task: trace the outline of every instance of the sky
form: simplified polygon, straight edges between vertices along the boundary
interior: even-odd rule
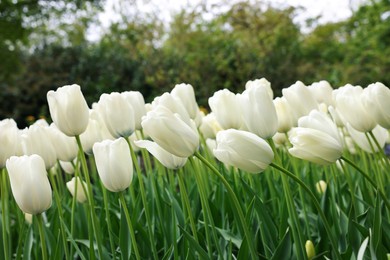
[[[161,18],[165,20],[169,23],[174,12],[178,12],[182,8],[188,6],[194,6],[205,1],[209,7],[226,2],[230,3],[237,2],[239,0],[153,0],[106,0],[104,8],[104,12],[100,13],[98,18],[102,26],[91,28],[88,37],[91,40],[97,40],[102,33],[108,28],[111,23],[120,20],[117,10],[121,8],[126,8],[130,2],[137,5],[139,10],[146,12],[157,12]],[[311,18],[319,17],[319,23],[335,22],[346,19],[351,16],[352,12],[363,0],[263,0],[263,2],[269,3],[273,6],[278,7],[288,7],[286,6],[302,7],[296,16],[294,21],[302,26],[304,31],[309,29],[304,26],[304,20]],[[256,0],[247,0],[251,2]]]

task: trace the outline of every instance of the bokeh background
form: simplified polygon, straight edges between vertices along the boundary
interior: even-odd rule
[[[47,91],[68,84],[80,84],[89,104],[98,101],[100,94],[116,91],[139,90],[148,102],[182,82],[193,84],[199,104],[207,109],[207,100],[217,89],[228,88],[232,91],[242,92],[246,81],[264,77],[270,81],[277,97],[282,89],[300,80],[307,84],[326,79],[336,88],[348,83],[364,86],[379,81],[390,86],[390,0],[348,1],[348,11],[340,14],[336,6],[324,12],[309,13],[300,4],[281,1],[190,1],[134,0],[130,1],[120,0],[0,0],[0,119],[11,117],[17,121],[19,127],[23,127],[40,117],[48,116],[46,96]],[[312,1],[325,6],[328,1]]]

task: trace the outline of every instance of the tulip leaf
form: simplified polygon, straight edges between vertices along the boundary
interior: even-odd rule
[[[30,260],[31,258],[31,252],[33,245],[34,238],[33,237],[33,233],[32,226],[31,224],[28,230],[24,245],[23,256],[23,260]]]
[[[200,259],[210,259],[207,253],[200,245],[185,229],[180,226],[179,227],[180,229],[183,233],[185,237],[189,243],[189,247],[192,248],[193,248],[199,253],[200,257]]]
[[[235,234],[234,234],[230,231],[225,229],[217,228],[216,226],[216,229],[222,236],[225,240],[230,242],[234,244],[237,248],[240,248],[243,240],[242,239],[239,235]]]
[[[291,257],[291,249],[292,249],[290,233],[290,229],[288,228],[285,233],[281,241],[277,247],[271,259],[273,260],[284,259],[290,259]]]

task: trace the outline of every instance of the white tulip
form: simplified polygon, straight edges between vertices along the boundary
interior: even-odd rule
[[[124,138],[120,138],[113,141],[111,140],[107,140],[94,144],[93,149],[93,153],[95,157],[95,161],[97,168],[98,173],[101,180],[103,184],[109,191],[116,192],[122,191],[129,187],[131,183],[133,176],[133,165],[130,153],[130,150],[126,141]]]
[[[89,113],[89,109],[85,99],[82,93],[79,85],[73,84],[75,85],[67,85],[59,88],[55,91],[49,91],[47,94],[47,98],[51,117],[53,121],[60,130],[65,134],[69,136],[74,136],[82,134],[86,130],[88,123]]]
[[[96,111],[100,114],[107,128],[112,136],[116,138],[121,137],[127,137],[131,135],[135,130],[135,119],[134,110],[125,97],[117,92],[114,92],[110,94],[103,94],[101,95],[96,107]]]
[[[359,147],[365,151],[370,153],[377,152],[378,148],[371,136],[369,136],[369,141],[367,138],[366,134],[355,129],[349,124],[347,124],[347,129],[350,135],[353,140]],[[383,148],[387,139],[389,134],[387,130],[381,126],[377,125],[372,131],[381,148]]]
[[[379,82],[371,84],[363,90],[362,97],[362,101],[365,107],[369,109],[369,113],[375,120],[379,125],[387,129],[390,129],[390,89],[383,84]]]
[[[0,121],[0,169],[4,167],[7,159],[14,155],[17,155],[18,149],[19,138],[18,133],[19,129],[18,128],[15,121],[12,119],[5,119]]]
[[[12,193],[19,207],[23,212],[31,214],[38,214],[44,212],[51,206],[52,200],[52,192],[45,168],[45,164],[42,158],[38,155],[35,154],[30,156],[23,156],[19,157],[13,156],[7,160],[6,165],[9,175]]]
[[[151,141],[145,140],[139,140],[134,142],[135,145],[141,148],[145,148],[162,164],[167,168],[170,169],[177,169],[183,167],[187,161],[187,158],[184,158],[176,156],[170,153],[161,147],[156,143]]]
[[[228,129],[232,128],[236,129],[240,129],[242,125],[242,116],[241,107],[238,96],[240,96],[231,92],[227,89],[216,91],[213,96],[209,98],[208,103],[217,120],[223,129]]]
[[[271,99],[271,101],[274,97],[273,91],[271,87],[271,83],[266,79],[265,78],[261,78],[261,79],[250,80],[246,83],[245,88],[247,90],[253,87],[259,86],[257,87],[265,88],[267,92]]]
[[[336,109],[343,120],[345,125],[348,123],[354,128],[359,131],[363,132],[367,132],[373,130],[377,124],[373,118],[370,114],[369,109],[362,101],[362,97],[363,89],[359,86],[353,86],[348,84],[332,92],[335,99]]]
[[[325,165],[333,163],[341,157],[343,148],[342,143],[341,143],[330,135],[322,131],[316,129],[308,128],[298,127],[291,130],[289,134],[290,134],[289,139],[293,147],[289,149],[289,153],[295,157],[310,161],[318,164]]]
[[[157,144],[170,153],[179,157],[188,157],[194,154],[199,145],[199,135],[195,123],[191,120],[187,123],[177,114],[175,114],[170,110],[164,106],[157,106],[143,118],[142,124],[145,134],[149,135]]]
[[[127,91],[121,93],[133,108],[134,114],[135,129],[137,130],[141,130],[141,124],[142,118],[146,113],[145,103],[143,95],[138,91]]]
[[[278,121],[278,127],[277,131],[281,133],[286,133],[297,123],[297,119],[294,114],[293,116],[292,109],[287,101],[285,97],[278,97],[273,100],[274,106],[276,110]]]
[[[74,196],[76,195],[76,188],[77,190],[77,196],[76,198],[78,202],[83,203],[87,200],[87,198],[86,191],[88,194],[87,186],[86,182],[83,181],[79,178],[81,177],[73,177],[71,180],[66,183],[67,188],[73,197]]]
[[[218,132],[216,139],[217,146],[213,152],[215,157],[222,162],[229,165],[234,166],[251,173],[258,173],[264,171],[272,161],[274,157],[273,151],[272,150],[268,143],[256,135],[252,133],[240,130],[232,129],[231,129]]]
[[[267,90],[267,88],[259,86],[252,86],[243,92],[239,99],[242,113],[243,121],[246,127],[246,129],[264,139],[270,138],[276,133],[278,126],[278,120],[276,110],[273,102]]]
[[[57,161],[57,157],[56,150],[52,142],[51,135],[49,128],[38,124],[36,125],[32,125],[21,135],[22,141],[23,153],[26,155],[30,155],[37,154],[42,157],[45,163],[47,169],[49,169],[55,165]]]

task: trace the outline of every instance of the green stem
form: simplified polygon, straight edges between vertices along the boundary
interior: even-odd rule
[[[197,230],[196,227],[194,219],[192,213],[188,195],[186,189],[182,174],[183,174],[183,172],[180,168],[178,172],[179,185],[180,189],[180,193],[182,194],[182,198],[184,202],[184,204],[187,210],[193,235],[194,235],[195,240],[198,242]]]
[[[8,203],[7,178],[5,168],[3,168],[2,171],[2,180],[1,195],[2,213],[1,211],[2,217],[2,234],[3,238],[4,256],[6,260],[10,259],[8,241],[12,241],[8,239],[8,234],[9,230],[7,218],[9,215],[7,211],[8,207]]]
[[[390,209],[390,203],[382,190],[378,188],[374,181],[371,179],[369,175],[368,175],[363,171],[355,164],[351,161],[343,156],[342,155],[340,159],[341,159],[348,163],[349,164],[355,169],[362,174],[365,179],[374,187],[382,198],[385,203],[385,204],[389,211]]]
[[[103,196],[103,201],[105,210],[107,226],[111,252],[112,254],[112,258],[115,259],[116,259],[116,253],[113,239],[112,234],[112,230],[110,214],[109,209],[108,197],[107,192],[102,183],[103,182],[100,182],[101,184]]]
[[[254,245],[254,240],[252,235],[249,231],[249,229],[246,223],[242,208],[237,197],[229,184],[222,174],[211,164],[198,152],[195,152],[195,156],[205,164],[222,182],[227,190],[230,197],[234,205],[233,209],[235,210],[237,215],[239,219],[239,224],[241,232],[242,231],[246,238],[252,257],[252,259],[256,259],[258,258]]]
[[[287,176],[283,175],[281,176],[282,184],[285,195],[288,213],[289,217],[290,217],[292,222],[290,226],[295,244],[297,256],[298,259],[307,259],[306,250],[305,252],[303,236],[298,219],[298,216],[296,210],[288,181]],[[271,137],[268,141],[274,153],[274,158],[277,163],[282,164],[279,157],[274,143]]]
[[[97,245],[99,257],[100,259],[104,259],[102,250],[101,239],[96,215],[94,202],[93,198],[93,194],[89,172],[87,165],[85,156],[81,142],[81,141],[79,136],[75,136],[79,149],[79,153],[81,161],[81,165],[87,185],[87,191],[88,191],[86,195],[88,199],[89,207],[91,213],[92,225],[93,232],[95,236],[96,242],[97,240]]]
[[[148,227],[148,234],[154,259],[158,259],[158,257],[155,242],[153,233],[152,228],[152,222],[151,222],[149,209],[146,197],[146,194],[144,186],[143,179],[140,167],[134,151],[128,139],[129,138],[125,138],[128,144],[133,162],[133,163],[135,167],[140,187],[141,197],[143,204]]]
[[[70,232],[70,236],[73,237],[74,235],[74,218],[76,207],[78,187],[78,185],[76,185],[75,189],[75,193],[72,199],[71,212],[71,221]],[[80,166],[79,168],[80,160],[77,160],[76,164],[75,166],[72,160],[72,164],[75,170],[75,172],[74,172],[76,180],[79,178],[81,179],[79,176]],[[71,247],[70,250],[70,256],[73,256],[73,247]],[[86,191],[85,193],[87,193]]]
[[[41,241],[42,259],[42,260],[46,260],[48,259],[46,247],[45,237],[43,227],[43,223],[42,216],[41,214],[37,214],[36,217],[37,217],[39,233]]]
[[[68,250],[66,242],[67,241],[66,238],[64,229],[63,224],[64,223],[63,218],[63,214],[61,201],[58,191],[57,185],[52,172],[50,172],[48,173],[52,186],[52,188],[54,192],[54,196],[57,206],[60,222],[60,231],[63,242],[63,244],[65,255],[65,259],[69,259]]]
[[[137,243],[135,236],[134,230],[130,217],[128,210],[123,193],[124,192],[119,192],[119,198],[123,209],[125,214],[127,223],[129,228],[130,236],[132,241],[132,245],[134,249],[136,257],[137,260],[141,259],[138,248]]]
[[[280,166],[276,164],[272,163],[269,165],[277,169],[286,175],[291,178],[298,184],[308,193],[312,200],[322,220],[330,241],[334,250],[337,259],[343,259],[338,251],[338,247],[335,239],[332,234],[331,229],[328,223],[325,215],[322,210],[320,205],[316,197],[310,189],[306,185],[306,184],[297,177],[294,174]]]

